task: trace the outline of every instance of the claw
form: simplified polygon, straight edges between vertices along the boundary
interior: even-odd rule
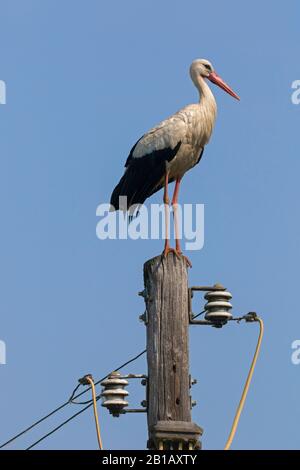
[[[182,254],[183,258],[184,258],[187,265],[187,267],[192,268],[192,264],[188,257],[186,257],[186,256]]]
[[[183,257],[187,265],[187,267],[192,268],[192,264],[188,257],[184,255],[183,254],[181,251],[177,251],[175,250],[179,256]]]
[[[181,253],[178,252],[173,248],[166,246],[162,254],[165,259],[167,257],[169,253],[173,253],[178,257],[176,258],[180,259]]]
[[[184,258],[183,259],[185,260],[187,267],[192,267],[192,263],[190,261],[188,257],[187,257],[177,250],[173,248],[166,246],[162,254],[163,258],[165,259],[168,255],[170,253],[174,253],[178,259]]]

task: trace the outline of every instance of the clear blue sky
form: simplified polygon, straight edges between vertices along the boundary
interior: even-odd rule
[[[97,204],[107,201],[123,170],[123,164],[133,143],[144,131],[184,105],[195,101],[198,97],[187,73],[191,61],[201,56],[210,59],[221,76],[241,95],[239,103],[214,86],[219,112],[214,134],[200,165],[184,177],[180,201],[205,203],[205,245],[202,251],[190,253],[194,265],[189,274],[191,285],[221,282],[232,292],[235,315],[255,309],[265,320],[266,333],[262,351],[233,448],[299,448],[299,402],[300,368],[291,364],[291,342],[300,338],[299,293],[299,126],[300,106],[291,105],[291,83],[299,77],[299,2],[245,1],[231,0],[210,2],[167,0],[137,1],[0,0],[0,79],[7,83],[7,104],[0,106],[1,295],[0,338],[7,344],[7,365],[0,367],[0,434],[2,442],[68,398],[78,378],[89,371],[98,378],[145,347],[145,328],[137,321],[145,306],[137,293],[142,287],[142,263],[161,252],[162,241],[99,241],[95,236]],[[224,446],[255,345],[258,325],[242,325],[219,330],[195,327],[191,332],[191,373],[199,380],[192,393],[199,405],[193,409],[193,420],[204,427],[203,447],[219,449]],[[146,440],[145,415],[132,415],[114,419],[100,408],[104,447],[113,449],[144,448]],[[97,447],[92,408],[37,447],[41,449],[92,449]],[[73,405],[10,447],[24,448],[63,419],[79,409]],[[145,389],[131,386],[131,405],[138,405]],[[125,372],[145,373],[146,365],[142,358]]]

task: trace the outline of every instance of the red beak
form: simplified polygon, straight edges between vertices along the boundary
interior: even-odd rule
[[[217,85],[229,94],[238,100],[240,100],[239,96],[228,86],[216,72],[211,72],[209,76],[207,77],[211,82],[216,84]]]

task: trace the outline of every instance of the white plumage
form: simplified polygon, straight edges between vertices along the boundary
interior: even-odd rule
[[[119,208],[119,196],[127,196],[127,203],[129,208],[132,204],[142,204],[145,199],[162,187],[166,169],[166,162],[169,162],[169,182],[181,178],[190,169],[198,163],[202,154],[204,147],[209,141],[214,126],[217,110],[216,101],[210,89],[205,80],[206,77],[236,97],[238,96],[218,77],[209,61],[202,59],[198,59],[191,64],[190,71],[191,77],[199,92],[199,103],[186,106],[148,131],[135,145],[131,151],[126,163],[125,173],[113,193],[111,203],[115,209]],[[177,148],[176,153],[173,151]]]
[[[140,205],[151,195],[165,186],[165,196],[167,192],[167,186],[169,182],[176,181],[175,191],[172,202],[177,204],[177,199],[180,180],[185,173],[200,161],[204,148],[211,136],[215,121],[217,110],[216,101],[206,82],[206,78],[219,86],[235,98],[240,99],[215,72],[211,63],[204,59],[197,59],[190,66],[190,76],[199,92],[199,102],[183,108],[151,129],[140,138],[131,150],[126,162],[124,174],[111,195],[111,204],[114,209],[126,210],[132,206]],[[127,196],[127,205],[123,206],[124,196]]]

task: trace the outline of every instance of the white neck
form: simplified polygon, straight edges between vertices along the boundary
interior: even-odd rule
[[[195,76],[197,77],[192,77],[193,81],[199,92],[199,102],[198,106],[199,126],[199,135],[201,135],[201,145],[205,144],[209,141],[214,125],[216,117],[217,111],[217,107],[215,99],[213,94],[210,88],[203,77],[199,75]]]
[[[216,113],[217,107],[216,101],[212,92],[210,88],[203,77],[201,75],[197,75],[194,80],[193,79],[195,85],[199,92],[199,103],[204,107],[211,109],[212,112]]]

